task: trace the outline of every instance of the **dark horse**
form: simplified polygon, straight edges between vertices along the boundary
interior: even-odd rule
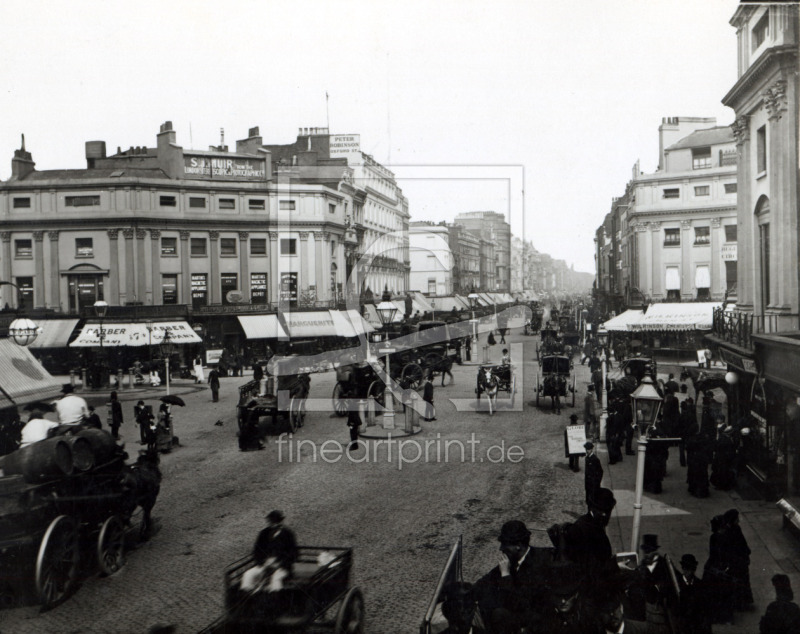
[[[123,488],[125,492],[126,516],[130,518],[137,506],[142,508],[143,516],[138,537],[145,541],[149,536],[151,525],[151,513],[159,493],[162,476],[159,467],[159,455],[157,450],[149,449],[141,452],[136,462],[132,465],[126,465],[123,480]]]
[[[550,375],[545,377],[543,382],[544,396],[550,396],[552,400],[552,406],[556,413],[560,415],[561,409],[561,403],[560,396],[566,396],[566,378],[561,375]]]

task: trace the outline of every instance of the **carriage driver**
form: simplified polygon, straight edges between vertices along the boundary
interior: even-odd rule
[[[284,515],[281,511],[273,510],[266,517],[268,526],[259,533],[253,552],[255,566],[244,572],[241,581],[241,589],[247,591],[260,589],[266,584],[267,591],[274,592],[282,589],[284,580],[292,574],[292,566],[299,556],[294,534],[291,530],[283,526]]]

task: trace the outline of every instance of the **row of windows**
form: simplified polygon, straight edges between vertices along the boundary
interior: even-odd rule
[[[662,191],[662,197],[665,199],[676,199],[680,198],[680,188],[664,188]],[[697,197],[710,196],[710,185],[701,185],[697,186],[694,186],[694,195]],[[737,183],[724,183],[724,190],[726,194],[730,194],[737,193]]]
[[[681,231],[680,228],[665,228],[664,246],[679,246],[681,243],[680,235]],[[710,244],[710,227],[706,226],[694,227],[695,235],[694,245],[706,245]],[[726,242],[737,242],[737,225],[724,225],[725,235]]]
[[[75,258],[94,258],[93,238],[75,238]],[[18,259],[31,259],[33,255],[33,241],[29,239],[15,239],[14,244],[14,257]],[[161,256],[178,256],[178,237],[161,237]],[[204,238],[190,238],[190,255],[195,256],[208,256],[208,240]],[[237,256],[237,238],[220,238],[220,256]],[[267,256],[267,240],[263,238],[250,238],[250,256]],[[296,238],[287,238],[279,241],[281,255],[297,255]]]
[[[65,206],[72,207],[100,206],[100,195],[90,196],[65,196]],[[26,209],[31,208],[31,197],[13,197],[13,209]],[[249,210],[266,210],[266,199],[260,198],[248,198],[248,206]],[[159,200],[159,207],[177,207],[177,197],[172,195],[160,195]],[[189,208],[206,209],[208,201],[206,197],[189,197]],[[218,209],[236,209],[236,198],[217,198]],[[295,201],[289,200],[280,200],[279,205],[281,210],[292,211],[296,209]],[[336,204],[329,204],[329,213],[336,213]]]

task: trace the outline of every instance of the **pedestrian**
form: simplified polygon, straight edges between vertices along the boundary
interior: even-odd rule
[[[703,579],[706,590],[709,615],[712,624],[733,623],[733,579],[729,572],[729,562],[726,545],[728,527],[722,515],[717,515],[711,519],[710,523],[712,532],[709,541],[709,554],[704,567]]]
[[[566,428],[564,432],[565,442],[565,452],[569,462],[568,462],[570,470],[576,473],[580,471],[579,462],[581,455],[586,454],[578,453],[574,453],[570,452],[567,432]],[[575,414],[571,414],[569,418],[569,425],[578,425],[578,416]]]
[[[579,517],[574,523],[566,525],[564,529],[565,551],[568,558],[580,566],[586,578],[591,580],[594,585],[602,584],[609,581],[617,574],[618,568],[610,541],[606,533],[606,529],[616,503],[612,490],[600,487],[597,491],[587,513]]]
[[[728,560],[728,572],[732,576],[733,590],[733,610],[746,611],[753,605],[753,596],[750,583],[749,570],[751,551],[743,534],[739,522],[739,511],[735,509],[730,509],[723,514],[723,520],[727,527],[724,541],[725,555]]]
[[[680,625],[680,632],[687,634],[712,634],[711,625],[706,604],[705,590],[701,579],[696,576],[696,571],[698,567],[698,560],[691,554],[684,554],[681,558],[679,564],[682,571],[676,577],[679,589],[678,614],[678,621]]]
[[[194,358],[193,366],[195,377],[195,383],[203,383],[205,379],[204,377],[203,364],[202,359],[199,355]]]
[[[591,505],[598,490],[600,489],[603,476],[603,469],[596,452],[595,446],[591,441],[587,441],[584,445],[586,451],[585,474],[585,482],[586,504]]]
[[[674,377],[674,373],[669,373],[668,378],[666,385],[672,392],[672,393],[676,393],[680,391],[680,385],[676,382]]]
[[[665,441],[658,440],[664,436],[656,423],[648,429],[647,433],[648,441],[645,454],[645,462],[643,478],[644,480],[644,490],[656,494],[662,493],[663,489],[662,483],[666,473],[666,466],[668,459],[669,448]]]
[[[662,419],[662,429],[667,437],[677,437],[678,431],[680,412],[680,406],[679,401],[670,387],[666,384],[665,394],[663,402]]]
[[[423,390],[423,400],[426,403],[424,420],[428,422],[437,420],[435,415],[434,398],[434,388],[432,381],[431,374],[427,372],[425,379],[425,384]]]
[[[595,404],[596,402],[593,395],[593,384],[589,383],[587,393],[584,399],[584,410],[583,415],[586,428],[586,438],[596,442],[598,440],[597,419],[595,413]]]
[[[700,430],[693,421],[688,409],[688,404],[685,400],[680,403],[680,412],[676,431],[681,440],[679,444],[679,458],[680,466],[687,467],[686,450],[686,444],[689,438],[697,434]]]
[[[359,448],[358,442],[360,427],[362,423],[361,417],[358,409],[350,406],[348,413],[347,425],[349,429],[350,439],[351,443],[349,446],[349,450],[354,450]]]
[[[94,406],[90,405],[88,406],[89,414],[85,422],[85,426],[89,428],[102,429],[102,425],[101,420],[99,416],[96,412]]]
[[[212,402],[219,402],[219,392],[220,386],[219,373],[216,368],[212,368],[212,369],[209,373],[208,379],[208,383],[212,393]]]
[[[599,634],[617,634],[621,632],[625,634],[647,634],[647,624],[640,620],[636,620],[627,615],[623,606],[623,593],[613,585],[609,586],[603,586],[593,585],[594,591],[590,600],[595,612],[599,627],[595,631]]]
[[[139,427],[140,435],[140,444],[145,445],[147,442],[147,431],[146,427],[143,423],[144,419],[143,414],[145,410],[145,404],[143,400],[139,400],[134,407],[134,423]]]
[[[58,423],[46,419],[42,410],[34,407],[30,412],[27,422],[21,431],[21,437],[20,448],[25,447],[33,443],[46,439],[50,431],[58,427]]]
[[[712,446],[710,440],[703,434],[687,435],[686,445],[687,479],[688,491],[693,497],[704,498],[709,497],[709,482],[708,469],[711,459]],[[695,422],[694,428],[698,428]]]
[[[669,624],[668,612],[674,608],[673,603],[676,593],[670,577],[669,564],[659,551],[660,547],[657,535],[653,534],[645,534],[640,548],[642,553],[641,562],[637,568],[635,578],[629,593],[632,602],[639,614],[643,611],[648,633],[655,634],[671,634],[672,630]]]
[[[546,593],[539,628],[531,631],[549,632],[560,632],[572,634],[591,632],[592,628],[586,605],[583,596],[585,581],[580,567],[570,562],[556,560],[545,567],[545,589]]]
[[[245,571],[242,576],[240,588],[245,591],[251,591],[266,583],[269,592],[274,592],[283,588],[285,580],[292,576],[293,564],[298,560],[298,550],[294,532],[282,525],[285,517],[281,511],[273,510],[266,517],[268,524],[259,534],[253,549],[253,558],[255,566]]]
[[[501,365],[506,366],[512,365],[511,364],[511,358],[508,349],[504,348],[502,351],[501,361]]]
[[[581,358],[580,363],[582,365],[589,359],[590,359],[592,351],[592,347],[591,343],[588,339],[584,344],[581,354]]]
[[[110,395],[110,401],[109,405],[110,411],[110,426],[112,435],[115,439],[119,439],[119,429],[123,422],[123,413],[121,404],[118,399],[117,391],[112,391]]]
[[[712,465],[710,480],[715,489],[726,491],[732,489],[736,483],[735,467],[736,449],[733,437],[733,428],[721,421],[718,426],[719,432],[714,447],[714,455]]]
[[[800,608],[793,600],[793,592],[789,577],[784,574],[775,574],[771,580],[775,590],[776,600],[769,604],[760,621],[760,634],[794,634],[800,630]]]
[[[88,405],[84,399],[74,394],[74,387],[68,383],[62,386],[61,392],[62,396],[55,405],[60,425],[77,425],[83,423],[89,414]]]
[[[255,359],[252,366],[253,370],[253,380],[259,383],[264,376],[264,372],[262,366]]]

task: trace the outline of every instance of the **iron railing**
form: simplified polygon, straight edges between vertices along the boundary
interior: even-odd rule
[[[751,337],[753,333],[753,315],[746,313],[735,311],[727,311],[722,308],[718,308],[713,310],[713,320],[712,331],[714,335],[725,341],[746,349],[752,349],[753,345]]]

